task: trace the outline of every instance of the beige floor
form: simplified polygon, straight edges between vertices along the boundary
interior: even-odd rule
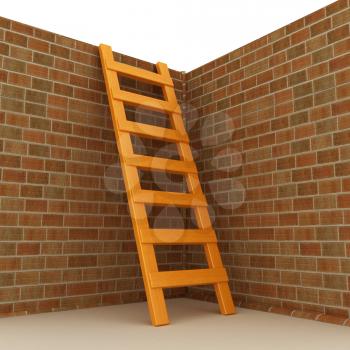
[[[199,349],[272,350],[350,350],[350,328],[245,309],[239,309],[237,314],[233,316],[221,316],[217,311],[217,306],[214,304],[186,299],[175,299],[167,301],[171,318],[172,324],[164,327],[155,328],[149,325],[146,303],[141,303],[97,308],[0,319],[0,350],[73,350],[142,349],[160,349],[164,350],[173,349]]]

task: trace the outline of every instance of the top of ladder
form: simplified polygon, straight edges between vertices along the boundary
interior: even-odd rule
[[[154,84],[163,85],[173,87],[174,85],[172,79],[169,77],[163,76],[159,74],[140,68],[121,63],[114,60],[113,55],[112,49],[109,45],[101,44],[100,49],[103,53],[103,58],[105,61],[106,68],[113,71],[120,73],[125,76],[135,78],[142,81]]]

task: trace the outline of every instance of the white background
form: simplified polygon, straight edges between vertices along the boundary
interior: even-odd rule
[[[111,45],[115,51],[152,62],[163,61],[172,68],[182,71],[189,71],[306,15],[334,1],[331,0],[210,0],[113,0],[87,0],[83,1],[73,0],[52,1],[48,0],[2,0],[1,5],[1,16],[12,19],[76,39],[97,45],[102,42]]]

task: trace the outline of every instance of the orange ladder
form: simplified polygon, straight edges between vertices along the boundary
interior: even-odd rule
[[[215,290],[221,313],[226,315],[235,313],[234,306],[228,283],[227,273],[223,266],[217,243],[216,234],[212,227],[207,207],[207,202],[200,185],[197,169],[192,156],[188,136],[183,123],[181,111],[176,98],[174,87],[167,65],[163,63],[157,63],[157,73],[120,63],[114,60],[111,47],[101,44],[99,49],[121,165],[137,247],[152,324],[156,326],[168,324],[169,320],[163,292],[163,288],[197,285],[214,284]],[[159,272],[154,249],[154,244],[203,244],[208,265],[207,269],[184,270]],[[195,213],[198,229],[153,229],[149,227],[145,204],[163,205],[172,205],[182,207],[192,207]],[[183,174],[186,179],[189,193],[185,193],[145,190],[141,186],[137,168],[149,170],[165,171]],[[134,154],[130,134],[134,134],[142,137],[158,139],[176,143],[181,160],[172,160],[163,158]],[[149,110],[165,112],[169,115],[172,128],[165,128],[127,120],[124,104],[142,107]],[[156,85],[161,86],[165,100],[158,99],[126,91],[120,89],[118,74]]]

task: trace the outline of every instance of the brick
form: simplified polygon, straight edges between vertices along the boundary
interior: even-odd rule
[[[3,198],[1,202],[1,209],[5,211],[12,211],[16,212],[21,211],[24,209],[24,201],[20,199],[14,198]]]
[[[325,166],[316,167],[312,169],[314,179],[321,179],[330,177],[334,176],[334,169],[333,165],[323,165]]]
[[[327,38],[326,34],[324,34],[319,36],[318,36],[306,41],[306,50],[307,52],[311,52],[322,48],[326,46],[327,42]]]
[[[96,283],[94,282],[85,282],[81,283],[76,283],[68,284],[67,287],[67,294],[70,295],[76,295],[91,294],[96,293],[97,287]]]
[[[0,82],[7,82],[8,76],[8,72],[4,70],[1,70],[0,68]]]
[[[33,49],[33,50],[42,52],[47,53],[49,52],[49,43],[48,43],[45,41],[33,38],[29,38],[28,41],[28,48]]]
[[[0,154],[0,163],[2,166],[9,167],[19,168],[21,163],[21,160],[19,156],[15,156],[11,155]]]
[[[0,125],[0,137],[3,138],[18,140],[21,140],[22,138],[22,130],[19,128],[17,128],[9,126],[4,125]]]
[[[294,110],[297,111],[305,109],[307,109],[313,106],[313,97],[311,96],[308,96],[295,100],[294,105]]]
[[[350,96],[350,84],[346,84],[348,85],[344,85],[337,88],[337,97],[338,99],[342,99]]]
[[[350,260],[346,259],[342,260],[341,261],[341,272],[346,273],[350,273]]]
[[[291,75],[289,75],[288,80],[288,84],[289,86],[293,86],[297,84],[299,84],[307,80],[306,71],[304,70],[295,73]]]
[[[285,77],[278,79],[270,83],[270,91],[273,92],[274,92],[285,89],[287,86],[287,78]]]
[[[307,71],[308,71],[308,75],[309,79],[315,79],[321,76],[328,74],[330,70],[329,67],[329,62],[324,62],[319,64],[311,66]]]
[[[25,182],[26,178],[26,174],[24,171],[18,170],[8,169],[4,169],[3,172],[3,180],[5,181],[21,183]]]
[[[334,162],[339,160],[339,154],[338,149],[329,149],[331,150],[326,150],[317,152],[317,162],[320,163],[325,163]]]
[[[6,84],[2,85],[2,96],[15,99],[22,99],[23,101],[24,95],[24,89],[17,87],[9,85],[4,85]]]
[[[68,59],[70,58],[70,51],[68,48],[61,46],[53,44],[51,44],[50,49],[50,54],[56,56],[57,56]]]
[[[277,169],[281,170],[283,169],[287,169],[294,168],[295,166],[295,157],[284,157],[286,158],[281,158],[277,160]]]
[[[15,243],[1,243],[0,250],[0,255],[2,256],[13,255],[17,255],[15,254],[16,250],[16,246]]]
[[[285,37],[273,43],[273,53],[275,53],[285,49],[290,46],[290,39],[289,37]]]
[[[346,176],[350,175],[350,162],[346,162],[348,163],[344,163],[336,164],[335,167],[335,172],[336,176]]]
[[[293,200],[293,209],[296,211],[308,210],[313,209],[313,200],[310,196],[310,198],[298,198]]]
[[[33,35],[33,27],[32,27],[28,25],[24,24],[14,21],[12,21],[12,29],[13,31],[29,35]]]
[[[26,102],[25,105],[25,112],[26,114],[35,115],[43,117],[47,116],[46,115],[46,107],[42,105]]]
[[[348,52],[349,52],[350,44],[350,38],[347,38],[334,44],[334,56],[339,56]]]
[[[85,255],[83,256],[73,256],[69,257],[69,267],[81,267],[96,266],[97,264],[97,256],[91,255]]]
[[[299,182],[304,181],[311,180],[312,176],[312,174],[311,169],[307,168],[301,168],[303,169],[299,169],[293,170],[292,175],[292,181],[295,182]]]
[[[3,64],[3,68],[7,70],[14,71],[12,72],[25,73],[26,71],[26,63],[22,61],[9,58],[5,58]]]
[[[37,197],[42,197],[42,187],[40,186],[26,185],[22,185],[21,188],[21,196],[24,197],[34,197],[39,198]]]
[[[348,68],[350,64],[350,54],[346,54],[346,55],[341,56],[329,61],[329,68],[330,72],[336,71],[341,69]]]
[[[47,202],[43,200],[26,200],[26,209],[27,211],[36,212],[46,212],[47,210]]]
[[[331,131],[334,131],[336,128],[336,119],[334,118],[328,118],[330,119],[323,120],[317,123],[316,126],[316,130],[317,134],[328,133]]]
[[[336,197],[331,195],[327,195],[323,196],[315,197],[314,201],[315,207],[315,209],[327,209],[336,208]]]
[[[38,299],[42,298],[44,289],[43,286],[26,286],[21,288],[21,300]]]
[[[4,302],[11,302],[19,300],[19,297],[20,293],[19,288],[1,288],[0,291],[0,299]]]
[[[0,54],[5,55],[3,56],[8,56],[10,51],[9,49],[9,45],[5,43],[0,43]]]
[[[22,87],[30,87],[31,81],[31,77],[26,75],[9,72],[8,73],[8,83]]]
[[[298,224],[298,218],[297,214],[280,214],[279,217],[279,222],[281,226],[293,226]]]
[[[341,0],[332,3],[326,7],[326,15],[328,16],[338,12],[345,8],[347,8],[347,1],[345,0]]]
[[[8,31],[5,34],[5,38],[6,42],[7,42],[20,46],[26,47],[27,45],[27,37],[23,35],[16,33]]]
[[[14,273],[0,273],[0,287],[4,287],[13,286],[14,284]]]
[[[294,59],[300,56],[305,54],[305,43],[302,43],[287,50],[287,59],[289,60]]]
[[[332,17],[332,22],[334,27],[341,26],[339,25],[345,24],[350,22],[350,10],[348,9],[346,9],[346,10],[339,13],[338,13]]]
[[[292,153],[296,153],[305,152],[310,150],[310,140],[306,139],[308,140],[304,140],[293,142],[291,146],[292,146]]]
[[[325,274],[324,277],[324,284],[325,288],[342,290],[346,290],[347,288],[347,283],[346,276],[340,275],[329,275]]]
[[[49,71],[47,67],[42,66],[35,64],[27,64],[27,72],[29,75],[45,79],[49,78]]]
[[[26,100],[32,102],[36,103],[45,104],[47,99],[47,95],[48,94],[33,90],[28,90],[27,88],[26,93],[26,97],[25,95]]]
[[[323,272],[339,272],[340,270],[339,260],[338,259],[330,258],[322,258],[317,260],[318,271]]]
[[[312,63],[315,64],[326,61],[332,58],[333,56],[333,51],[331,46],[327,46],[317,51],[312,53]]]
[[[49,157],[49,154],[50,150],[48,146],[32,144],[30,144],[29,147],[29,155],[34,156],[45,157]]]
[[[310,37],[310,33],[309,28],[304,28],[292,34],[291,39],[291,44],[293,45],[297,44],[301,42],[305,42]]]
[[[23,285],[38,284],[39,280],[39,272],[37,271],[27,271],[25,272],[17,272],[16,275],[16,279],[15,281],[16,285]]]
[[[319,302],[323,304],[321,305],[332,305],[337,306],[341,304],[341,293],[339,292],[323,290],[320,290],[319,295]]]
[[[319,192],[322,194],[328,193],[332,193],[339,192],[341,187],[340,181],[336,179],[337,180],[328,180],[320,181],[319,184]]]
[[[24,48],[16,47],[12,46],[10,50],[10,56],[19,60],[31,62],[32,60],[32,51]]]
[[[306,287],[312,287],[316,288],[318,287],[322,287],[323,282],[322,278],[322,274],[318,273],[308,272],[302,272],[301,275],[301,284]]]
[[[313,288],[297,288],[297,299],[301,301],[313,303],[317,303],[318,299],[318,295],[317,290],[316,290]]]
[[[314,88],[315,92],[317,92],[329,89],[334,87],[335,86],[335,82],[334,75],[330,75],[314,80],[313,83]]]
[[[24,104],[22,101],[18,100],[11,99],[5,98],[1,98],[1,102],[0,100],[2,110],[5,111],[9,111],[23,113],[24,111]]]
[[[341,208],[349,208],[350,200],[350,195],[346,194],[341,194],[343,195],[338,195],[338,207]]]
[[[327,256],[344,257],[345,255],[345,247],[344,243],[332,242],[328,242],[330,243],[322,243],[322,254],[323,256]]]
[[[320,256],[321,254],[321,247],[320,243],[300,243],[300,249],[301,255],[314,256]]]
[[[43,53],[35,52],[34,51],[33,58],[33,62],[39,64],[47,66],[52,67],[54,63],[54,57]]]
[[[62,226],[63,224],[63,217],[62,215],[50,214],[43,214],[42,218],[42,222],[44,226]]]
[[[339,211],[331,210],[329,211],[324,211],[320,212],[320,218],[321,224],[328,225],[339,224],[343,223],[343,213]]]
[[[303,96],[308,95],[312,93],[312,83],[310,82],[294,87],[293,90],[294,98],[298,98]]]
[[[53,87],[53,85],[51,81],[43,79],[35,78],[33,78],[32,81],[32,88],[36,90],[40,90],[44,92],[51,92]]]
[[[332,146],[332,136],[330,135],[320,135],[318,136],[317,136],[311,140],[311,149],[315,150],[327,148]]]
[[[348,25],[344,25],[344,26],[339,27],[327,33],[328,44],[329,42],[330,44],[345,38],[350,34]]]
[[[13,257],[0,257],[0,264],[1,270],[2,272],[7,271],[15,271],[19,270],[21,261],[20,260],[19,258]]]
[[[295,113],[290,116],[290,122],[291,126],[294,126],[308,122],[308,113],[307,111],[303,111],[301,112]]]
[[[65,284],[58,284],[53,285],[46,285],[45,288],[45,297],[50,298],[55,298],[65,296],[66,294],[67,285]]]
[[[332,115],[336,115],[343,114],[349,112],[350,112],[350,99],[348,100],[344,100],[344,101],[332,104]]]
[[[311,35],[312,37],[320,34],[327,31],[331,28],[331,19],[329,18],[327,18],[311,26],[310,31],[311,31]]]

